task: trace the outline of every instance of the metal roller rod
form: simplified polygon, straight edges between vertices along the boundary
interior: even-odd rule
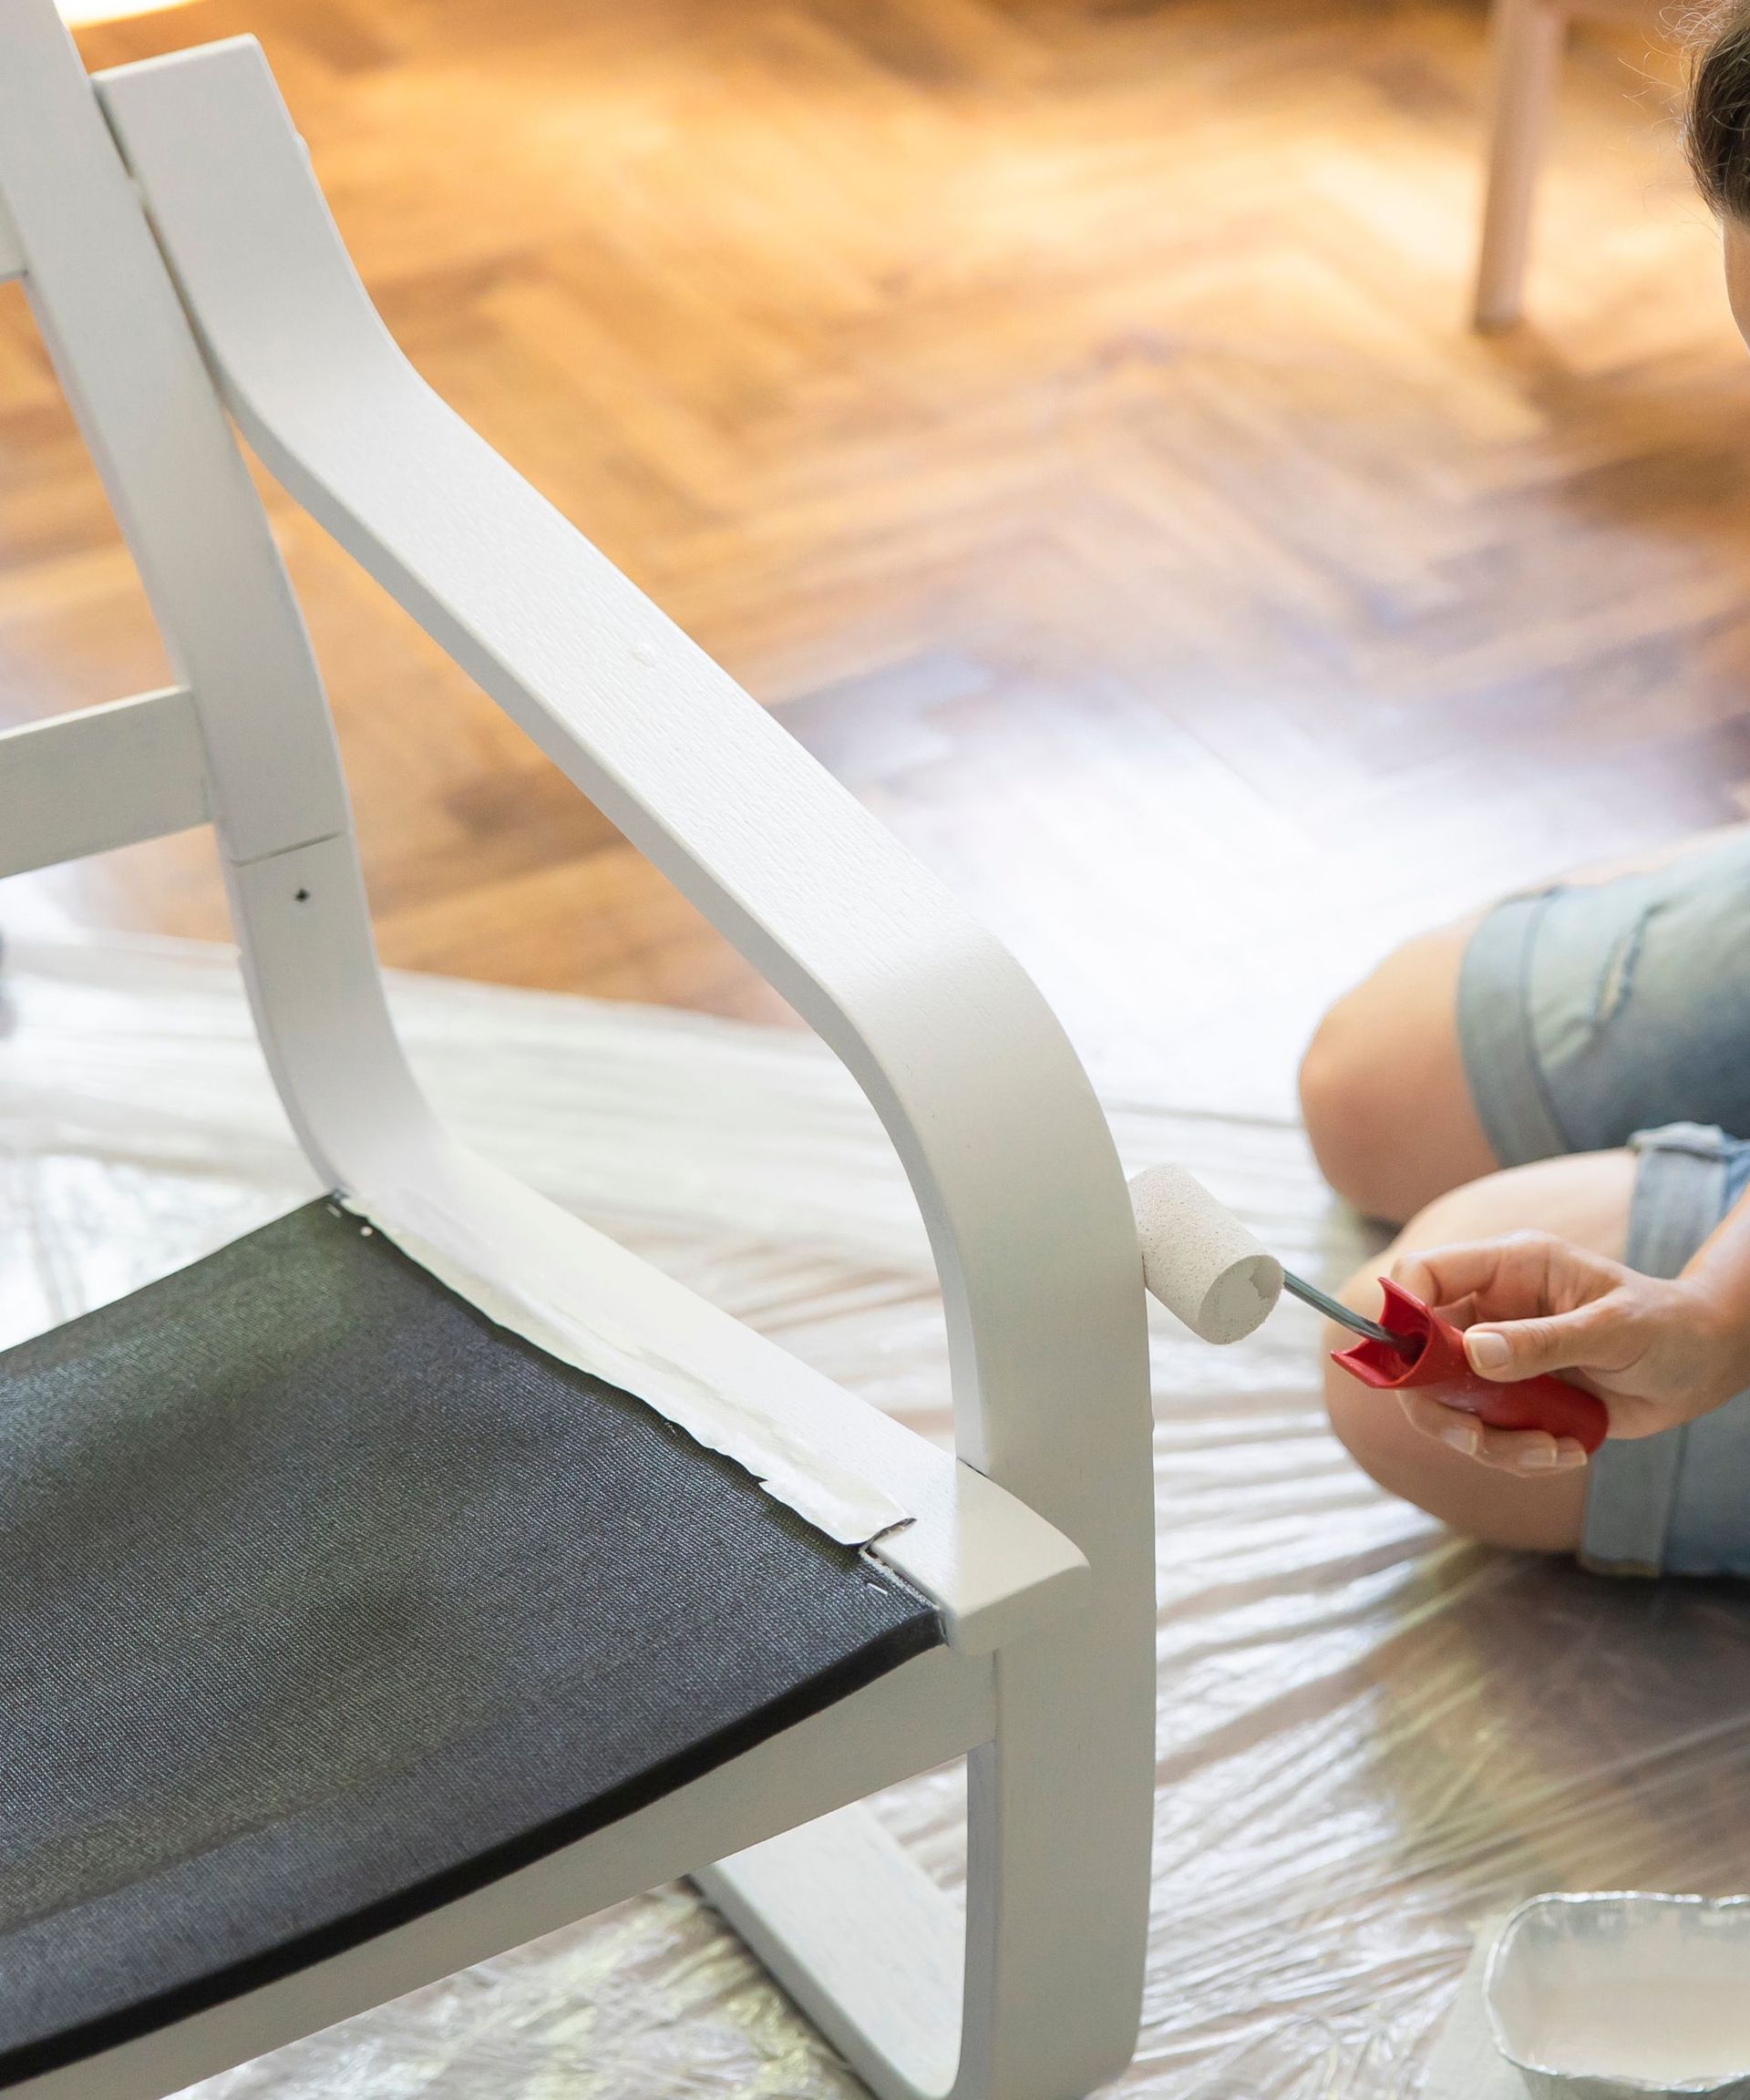
[[[1335,1323],[1356,1334],[1385,1344],[1403,1354],[1411,1354],[1416,1345],[1415,1342],[1355,1312],[1320,1289],[1290,1271],[1283,1270],[1283,1287],[1292,1295]]]

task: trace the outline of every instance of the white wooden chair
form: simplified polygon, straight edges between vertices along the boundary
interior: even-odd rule
[[[316,1244],[314,1317],[378,1224],[422,1265],[371,1270],[486,1364],[484,1392],[523,1380],[646,1443],[684,1519],[732,1508],[742,1538],[759,1512],[854,1614],[853,1578],[906,1642],[824,1676],[811,1665],[731,1730],[578,1814],[442,1836],[442,1860],[376,1846],[368,1805],[342,1802],[347,1842],[275,1852],[272,1818],[233,1876],[222,1847],[173,1864],[199,1885],[171,1917],[169,1868],[128,1878],[138,1831],[117,1807],[118,1868],[94,1889],[0,1826],[0,2088],[32,2100],[160,2095],[678,1874],[690,1873],[879,2095],[1072,2100],[1119,2070],[1135,2046],[1148,1909],[1154,1718],[1151,1430],[1137,1235],[1117,1157],[1091,1090],[1052,1014],[1018,966],[795,743],[425,386],[382,327],[343,249],[259,47],[240,38],[88,78],[48,0],[0,0],[0,276],[20,277],[144,581],[177,685],[0,737],[0,874],[211,822],[216,832],[261,1040],[297,1135],[338,1201],[253,1241],[0,1360],[0,1544],[34,1584],[51,1560],[57,1612],[115,1546],[81,1517],[31,1534],[31,1497],[71,1494],[78,1459],[8,1480],[9,1462],[77,1429],[131,1319],[176,1335],[229,1292],[222,1337]],[[226,412],[274,475],[819,1030],[870,1096],[906,1166],[937,1251],[950,1336],[958,1455],[942,1455],[451,1141],[433,1118],[400,1054],[379,983],[344,783],[318,674]],[[874,1789],[965,1752],[971,1764],[965,1920],[857,1804]],[[77,1704],[75,1653],[115,1632],[52,1617],[31,1696]],[[40,1745],[23,1700],[0,1714],[0,1816]],[[18,1684],[18,1592],[0,1588],[0,1683]],[[308,1871],[347,1877],[354,1856],[376,1859],[368,1889],[310,1894]],[[424,1419],[409,1401],[383,1427],[417,1465]],[[201,1785],[228,1786],[223,1731],[201,1743]],[[566,1761],[530,1726],[524,1748],[550,1782]],[[442,1355],[417,1398],[447,1422]],[[63,1736],[49,1772],[88,1781]],[[213,1577],[195,1536],[190,1579]],[[517,1714],[485,1718],[515,1745]]]

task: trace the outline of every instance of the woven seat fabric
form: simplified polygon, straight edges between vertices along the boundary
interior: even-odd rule
[[[335,1204],[316,1202],[136,1294],[0,1354],[0,2085],[55,2066],[345,1947],[625,1814],[940,1642],[934,1611],[885,1571],[833,1544],[639,1402],[506,1334]]]

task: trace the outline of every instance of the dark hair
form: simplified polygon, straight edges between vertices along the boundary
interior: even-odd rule
[[[1750,0],[1731,0],[1704,22],[1693,68],[1685,138],[1689,160],[1704,198],[1723,217],[1750,222]]]

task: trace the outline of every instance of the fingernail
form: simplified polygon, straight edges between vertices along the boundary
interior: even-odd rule
[[[1473,1366],[1479,1370],[1497,1370],[1507,1367],[1511,1353],[1506,1338],[1498,1333],[1488,1331],[1472,1331],[1467,1337],[1467,1351]]]
[[[1522,1453],[1518,1463],[1524,1469],[1547,1469],[1554,1467],[1558,1463],[1558,1452],[1554,1446],[1542,1446],[1529,1447]]]
[[[1480,1440],[1478,1430],[1467,1425],[1459,1424],[1442,1428],[1441,1435],[1444,1442],[1465,1456],[1474,1457],[1479,1449]]]
[[[1583,1445],[1575,1440],[1564,1438],[1559,1441],[1557,1447],[1558,1464],[1564,1468],[1586,1465],[1589,1456]]]

